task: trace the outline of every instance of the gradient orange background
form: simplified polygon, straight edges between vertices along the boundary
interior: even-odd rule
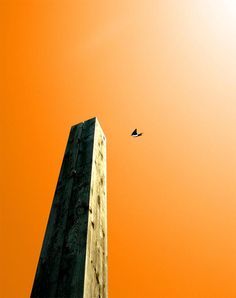
[[[70,128],[74,124],[97,115],[107,137],[108,163],[109,289],[109,297],[182,298],[236,298],[236,71],[236,0],[177,0],[147,1],[128,0],[86,1],[72,0],[62,1],[36,0],[8,1],[1,0],[1,154],[1,238],[0,251],[1,255],[0,298],[18,298],[29,297],[50,209]],[[136,127],[145,133],[142,138],[133,139],[128,135]]]

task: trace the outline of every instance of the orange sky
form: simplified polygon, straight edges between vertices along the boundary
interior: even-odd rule
[[[107,137],[108,167],[109,291],[109,298],[236,298],[236,288],[236,83],[236,2],[232,0],[165,0],[159,1],[115,0],[100,1],[0,0],[1,54],[1,186],[0,225],[1,229],[0,298],[24,298],[29,297],[50,209],[70,128],[74,124],[97,115]],[[145,133],[142,138],[133,139],[128,135],[136,127]]]

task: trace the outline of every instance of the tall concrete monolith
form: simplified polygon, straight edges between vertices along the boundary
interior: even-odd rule
[[[107,203],[106,180],[106,139],[97,119],[93,118],[72,127],[70,133],[55,193],[47,226],[40,256],[31,295],[32,298],[99,298],[108,296],[107,275]]]

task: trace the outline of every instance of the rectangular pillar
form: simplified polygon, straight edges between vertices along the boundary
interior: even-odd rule
[[[71,128],[69,137],[60,173],[46,230],[42,248],[31,295],[32,298],[58,298],[95,298],[108,297],[107,284],[107,204],[106,181],[106,140],[97,118],[93,118]]]

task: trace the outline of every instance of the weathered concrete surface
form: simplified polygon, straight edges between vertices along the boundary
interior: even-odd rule
[[[51,210],[40,257],[31,295],[31,297],[57,298],[67,298],[71,297],[80,298],[88,298],[107,297],[107,236],[106,193],[106,148],[105,137],[96,118],[94,118],[72,127],[67,145]]]
[[[108,297],[107,278],[107,210],[106,177],[106,140],[98,121],[97,121],[95,129],[94,145],[92,169],[91,187],[90,194],[89,213],[87,242],[86,255],[85,278],[85,288],[84,297]]]

